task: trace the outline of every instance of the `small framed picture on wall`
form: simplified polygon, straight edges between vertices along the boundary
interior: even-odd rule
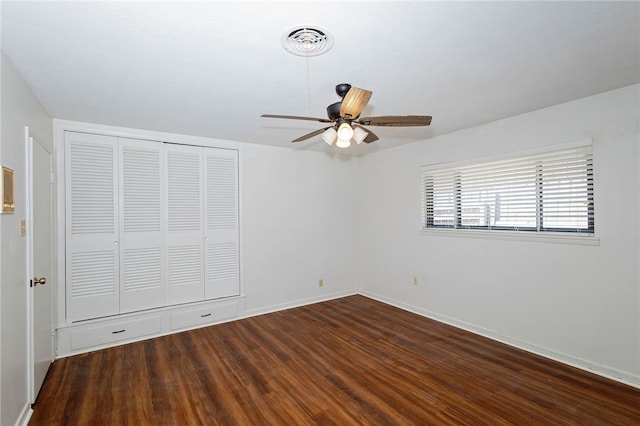
[[[14,203],[14,172],[13,170],[3,166],[2,169],[2,213],[14,213],[15,206]]]

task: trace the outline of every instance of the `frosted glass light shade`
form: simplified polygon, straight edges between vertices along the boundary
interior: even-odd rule
[[[324,141],[329,145],[332,145],[334,141],[335,141],[337,137],[337,133],[335,129],[332,127],[323,132],[321,136]]]
[[[344,139],[338,138],[337,143],[336,141],[336,146],[340,148],[347,148],[349,147],[351,143],[349,139]]]
[[[348,141],[352,138],[353,134],[353,130],[349,124],[347,123],[342,123],[339,127],[337,132],[339,141],[340,139]]]
[[[368,133],[368,132],[359,127],[355,127],[353,131],[353,140],[358,144],[360,144],[367,137]]]

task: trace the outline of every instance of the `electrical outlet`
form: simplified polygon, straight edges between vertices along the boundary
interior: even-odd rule
[[[323,279],[319,279],[318,283],[319,287],[323,287],[324,283],[324,280]]]
[[[414,285],[418,285],[418,278],[417,276],[413,276],[413,283]]]

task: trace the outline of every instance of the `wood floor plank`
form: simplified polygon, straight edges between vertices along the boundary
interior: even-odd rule
[[[352,296],[56,360],[50,369],[35,406],[29,425],[417,425],[640,425],[640,390],[446,325],[361,296]]]

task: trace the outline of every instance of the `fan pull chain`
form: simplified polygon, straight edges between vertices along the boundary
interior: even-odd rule
[[[305,69],[306,79],[306,114],[310,116],[310,86],[309,57],[308,52],[305,56],[305,63],[306,71]]]

